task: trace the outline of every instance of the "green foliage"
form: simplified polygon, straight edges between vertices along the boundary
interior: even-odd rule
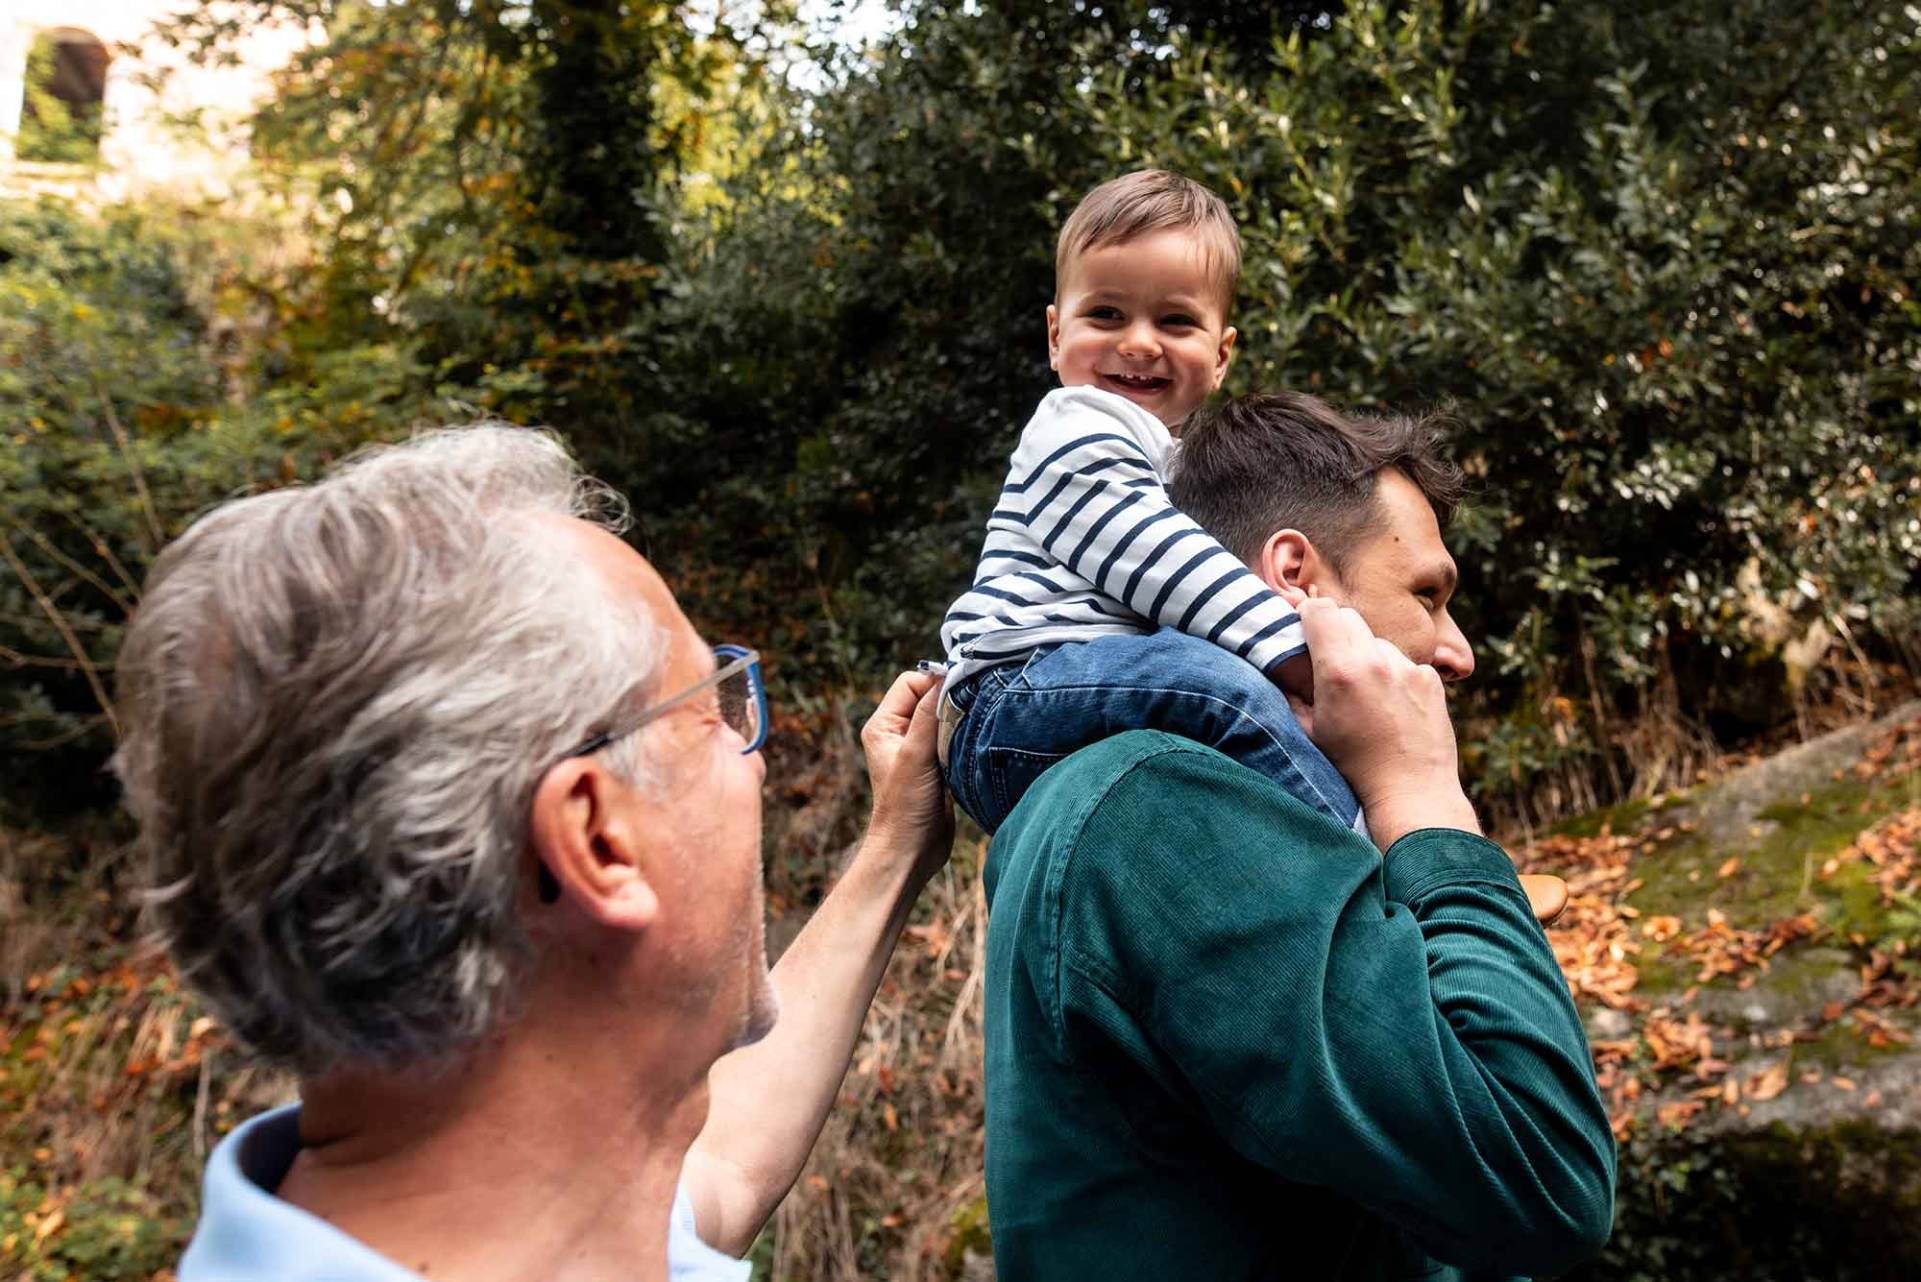
[[[27,1168],[14,1167],[0,1172],[0,1256],[12,1277],[27,1282],[60,1282],[80,1276],[96,1282],[136,1282],[154,1277],[177,1261],[184,1224],[159,1212],[155,1197],[117,1177],[102,1178],[51,1196]]]
[[[11,425],[9,446],[0,456],[0,488],[7,496],[3,550],[10,572],[0,577],[0,648],[7,670],[0,706],[10,741],[24,747],[63,751],[29,762],[47,769],[29,782],[51,786],[81,761],[99,762],[107,745],[107,682],[121,624],[138,592],[133,570],[152,551],[160,532],[147,504],[126,483],[137,452],[160,464],[160,442],[207,410],[218,396],[214,372],[199,352],[199,325],[167,253],[131,219],[110,231],[77,224],[51,206],[7,211],[0,229],[0,420]],[[135,442],[126,424],[152,424],[156,440]]]
[[[1197,52],[1182,99],[1220,104],[1195,168],[1239,187],[1257,257],[1241,379],[1318,387],[1356,404],[1450,400],[1461,420],[1456,443],[1481,482],[1481,510],[1467,536],[1468,605],[1500,666],[1502,694],[1592,686],[1607,701],[1644,690],[1670,641],[1690,665],[1689,705],[1711,715],[1721,680],[1778,651],[1785,636],[1763,636],[1738,570],[1755,560],[1763,600],[1781,599],[1797,630],[1816,620],[1890,635],[1912,627],[1917,431],[1912,363],[1917,352],[1911,113],[1916,88],[1914,22],[1892,10],[1808,23],[1801,8],[1769,3],[1671,6],[1627,23],[1602,10],[1355,7],[1325,40],[1278,47],[1274,75],[1255,85],[1215,74]],[[1115,132],[1170,160],[1191,147],[1178,133],[1117,109]],[[1707,37],[1675,42],[1671,30],[1699,28]]]
[[[1610,767],[1665,783],[1629,729],[1656,713],[1699,733],[1745,734],[1778,720],[1823,644],[1903,653],[1915,631],[1921,458],[1916,219],[1917,22],[1892,2],[1816,15],[1778,0],[1691,0],[1625,19],[1602,7],[1355,4],[1324,22],[1284,23],[1266,42],[1221,42],[1204,21],[1146,26],[1124,11],[1034,31],[1031,5],[916,6],[898,37],[814,102],[783,171],[743,183],[688,277],[689,320],[713,358],[683,404],[702,460],[725,463],[694,483],[720,499],[703,517],[749,556],[781,556],[836,609],[833,635],[814,640],[861,668],[930,648],[940,603],[965,581],[1006,449],[1046,387],[1039,313],[1050,295],[1052,231],[1084,189],[1117,171],[1157,163],[1207,180],[1236,208],[1246,244],[1235,386],[1302,386],[1356,406],[1450,405],[1479,498],[1452,536],[1464,570],[1463,612],[1484,660],[1469,699],[1471,774],[1496,798]]]
[[[53,814],[101,804],[112,795],[102,765],[110,748],[113,657],[153,555],[199,512],[228,497],[291,480],[346,445],[399,430],[415,413],[392,390],[415,371],[402,350],[372,345],[299,355],[287,351],[272,289],[246,275],[246,228],[227,220],[214,227],[171,211],[124,209],[97,220],[47,201],[36,205],[0,205],[0,423],[8,424],[0,476],[0,739],[9,757],[3,801]]]
[[[334,453],[422,421],[458,421],[484,414],[564,424],[587,456],[611,472],[659,416],[655,305],[663,270],[663,174],[703,146],[691,126],[728,63],[661,4],[371,5],[347,1],[203,7],[185,14],[169,38],[204,59],[261,15],[325,22],[332,38],[299,55],[254,133],[268,183],[306,213],[297,238],[321,250],[311,266],[272,225],[178,210],[112,211],[97,221],[54,205],[0,209],[0,420],[12,425],[0,481],[7,496],[6,563],[0,570],[0,745],[19,766],[5,771],[7,800],[53,815],[106,801],[113,651],[153,554],[199,511],[225,497],[308,475]],[[647,108],[659,80],[676,88],[671,109],[655,117]]]
[[[545,54],[531,76],[537,99],[527,163],[529,184],[543,223],[587,258],[598,260],[635,259],[659,263],[666,250],[656,222],[653,193],[658,167],[653,144],[652,73],[657,41],[635,39],[627,5],[618,0],[538,0],[532,7],[531,27],[541,35]]]
[[[666,264],[674,178],[685,161],[705,154],[700,119],[717,87],[747,91],[725,37],[698,38],[671,4],[628,0],[542,0],[535,4],[257,0],[195,11],[175,26],[172,38],[194,49],[217,49],[250,19],[269,14],[324,23],[329,39],[298,55],[258,123],[255,148],[286,184],[312,195],[309,229],[325,267],[300,296],[318,345],[404,335],[434,392],[478,411],[564,427],[596,460],[640,446],[658,409],[657,300]]]
[[[79,104],[66,102],[54,92],[59,44],[50,36],[43,35],[34,42],[27,59],[24,96],[19,130],[14,140],[14,156],[24,161],[83,165],[97,160],[102,130],[102,105],[98,102]]]
[[[1359,407],[1448,405],[1479,493],[1452,534],[1482,667],[1461,701],[1468,770],[1486,801],[1550,809],[1681,781],[1692,745],[1773,727],[1822,689],[1823,656],[1914,661],[1920,490],[1917,20],[1892,0],[1811,14],[1785,0],[1670,0],[1630,21],[1605,8],[1449,3],[1319,5],[903,3],[897,31],[868,52],[797,47],[784,6],[750,29],[700,31],[664,2],[260,0],[190,11],[174,38],[209,48],[265,13],[324,23],[328,38],[298,57],[254,132],[270,182],[299,196],[313,270],[208,274],[151,224],[101,235],[87,267],[12,257],[2,277],[39,291],[4,321],[6,403],[30,448],[8,465],[57,524],[80,512],[135,581],[156,532],[222,489],[297,474],[328,451],[424,417],[548,422],[635,501],[642,541],[707,628],[752,639],[790,692],[858,684],[934,649],[942,607],[967,580],[1009,447],[1050,380],[1042,337],[1056,227],[1087,187],[1143,163],[1189,171],[1228,197],[1247,245],[1233,386],[1298,385]],[[84,671],[17,665],[4,676],[9,731],[33,742],[102,747]],[[11,585],[1,646],[79,664],[23,589]],[[108,658],[119,605],[82,580],[66,585],[95,667]],[[76,578],[16,528],[9,537],[38,578]]]

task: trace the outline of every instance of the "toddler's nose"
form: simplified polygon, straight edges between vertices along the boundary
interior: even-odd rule
[[[1157,337],[1151,326],[1143,325],[1131,326],[1122,334],[1118,350],[1124,355],[1148,359],[1158,356],[1160,349]]]

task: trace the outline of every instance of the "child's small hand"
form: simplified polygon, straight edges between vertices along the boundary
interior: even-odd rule
[[[1311,736],[1313,732],[1313,668],[1311,655],[1303,651],[1282,662],[1275,674],[1274,681],[1289,702],[1303,731]],[[1307,591],[1292,586],[1284,585],[1277,589],[1277,594],[1298,611],[1302,603],[1316,595],[1311,589]]]
[[[1309,654],[1303,651],[1282,662],[1275,674],[1274,682],[1288,699],[1302,725],[1304,732],[1311,733],[1313,696],[1312,662]]]
[[[1569,893],[1566,882],[1558,876],[1546,875],[1520,875],[1519,880],[1528,897],[1533,914],[1543,925],[1550,924],[1560,915],[1568,903]]]

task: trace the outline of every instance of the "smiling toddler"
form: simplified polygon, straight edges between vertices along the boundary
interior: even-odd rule
[[[1100,185],[1075,208],[1058,237],[1055,302],[1046,311],[1050,362],[1064,386],[1047,395],[1024,430],[988,528],[974,584],[948,611],[941,631],[948,662],[942,725],[943,762],[956,800],[986,831],[993,832],[1043,770],[1082,745],[1124,729],[1155,727],[1207,742],[1282,783],[1299,798],[1346,825],[1362,827],[1358,805],[1340,775],[1310,746],[1275,685],[1290,662],[1306,668],[1305,646],[1295,611],[1202,527],[1173,506],[1165,490],[1181,424],[1222,383],[1237,336],[1227,319],[1240,267],[1240,243],[1230,212],[1214,192],[1177,174],[1146,169]],[[1101,671],[1088,673],[1089,641],[1129,638],[1098,648]]]

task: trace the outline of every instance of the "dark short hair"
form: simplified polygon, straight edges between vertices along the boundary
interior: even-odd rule
[[[1286,391],[1249,393],[1200,410],[1187,420],[1169,493],[1175,504],[1250,564],[1273,532],[1288,527],[1302,532],[1337,573],[1378,522],[1377,477],[1386,468],[1399,469],[1424,495],[1444,528],[1464,492],[1463,473],[1441,453],[1438,415],[1346,415],[1314,396]]]

